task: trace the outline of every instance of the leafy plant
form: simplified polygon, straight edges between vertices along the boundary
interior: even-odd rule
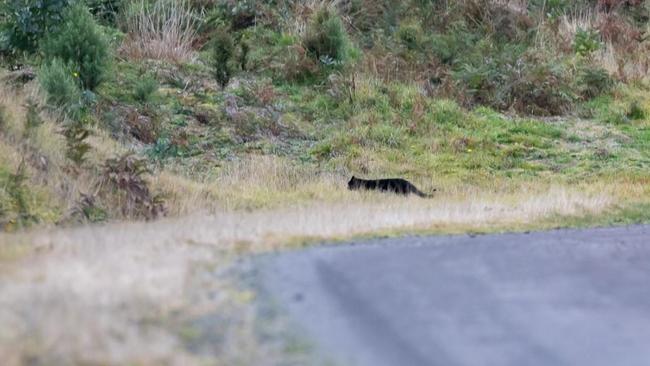
[[[64,14],[63,23],[59,31],[53,33],[44,41],[43,52],[46,60],[51,61],[57,58],[74,68],[78,74],[81,84],[84,89],[94,90],[104,80],[108,65],[109,57],[107,40],[99,27],[83,3],[79,3],[68,8]]]
[[[215,34],[212,44],[212,53],[213,55],[212,60],[213,74],[218,83],[219,83],[223,89],[228,83],[232,74],[232,69],[230,62],[234,53],[234,47],[232,38],[228,32],[223,29]]]
[[[145,178],[146,175],[151,173],[144,160],[137,157],[133,153],[128,153],[119,157],[106,160],[103,167],[103,173],[102,188],[107,189],[109,194],[115,194],[123,215],[126,217],[152,219],[159,217],[165,213],[164,201],[162,196],[152,194]]]
[[[589,66],[583,66],[579,73],[577,81],[581,91],[582,96],[587,99],[593,98],[611,91],[614,85],[614,80],[612,79],[607,71],[599,67]]]
[[[89,151],[91,147],[86,140],[89,136],[90,132],[83,122],[77,121],[72,121],[64,126],[63,133],[66,139],[66,157],[75,164],[76,167],[80,167],[86,160],[86,155]]]
[[[589,57],[596,51],[601,48],[601,43],[599,39],[599,33],[594,30],[589,30],[579,29],[576,34],[573,44],[573,49],[575,53],[581,56]]]
[[[630,104],[628,108],[627,114],[626,114],[629,119],[634,120],[642,120],[646,118],[646,113],[642,106],[641,105],[638,100],[633,100]]]
[[[333,9],[327,6],[323,6],[313,15],[308,26],[303,42],[306,50],[315,58],[320,61],[329,60],[331,64],[341,64],[345,62],[348,57],[349,45],[350,42],[344,25],[340,17],[335,13]]]
[[[407,49],[412,50],[418,49],[420,46],[422,36],[419,27],[416,25],[404,25],[399,28],[397,33],[398,37],[402,43]]]
[[[77,80],[78,73],[74,72],[70,66],[65,64],[60,58],[54,58],[51,62],[43,64],[39,71],[39,80],[42,87],[46,94],[46,99],[49,104],[62,108],[67,111],[80,102],[81,96]]]
[[[465,54],[472,50],[479,37],[475,34],[468,31],[462,22],[458,22],[450,25],[448,32],[444,33],[439,33],[433,34],[430,38],[430,46],[435,56],[443,63],[451,65],[455,63]]]
[[[137,81],[134,90],[134,95],[135,99],[141,102],[146,102],[150,101],[152,97],[157,91],[159,87],[158,81],[154,77],[150,75],[146,75]]]
[[[277,55],[276,62],[272,63],[271,67],[275,74],[275,80],[284,80],[292,82],[304,82],[313,79],[319,72],[319,65],[316,60],[308,56],[307,51],[300,45],[294,45],[283,48],[285,49]]]

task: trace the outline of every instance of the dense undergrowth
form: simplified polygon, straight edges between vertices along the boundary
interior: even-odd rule
[[[0,222],[6,230],[42,223],[62,223],[120,218],[156,218],[166,213],[179,214],[201,208],[252,208],[310,200],[347,199],[340,192],[348,175],[407,177],[427,189],[438,187],[443,194],[459,187],[481,187],[486,190],[511,189],[524,182],[572,184],[590,182],[647,184],[650,177],[650,138],[647,34],[650,4],[645,1],[497,1],[483,0],[439,1],[280,1],[60,0],[44,2],[14,0],[2,3],[0,45],[3,66],[0,122]]]

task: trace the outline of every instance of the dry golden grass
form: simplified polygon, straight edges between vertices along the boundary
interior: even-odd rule
[[[30,356],[46,363],[58,362],[116,364],[200,364],[205,361],[188,352],[174,327],[181,323],[174,314],[183,314],[182,320],[217,312],[231,319],[231,326],[221,329],[229,343],[215,346],[220,352],[217,358],[225,364],[241,361],[245,355],[247,364],[267,364],[264,357],[275,357],[275,351],[256,343],[253,331],[254,310],[248,302],[250,294],[237,290],[222,277],[215,274],[205,277],[210,268],[225,269],[233,255],[277,249],[306,239],[346,238],[373,232],[428,230],[454,231],[461,229],[487,230],[521,224],[534,224],[551,215],[599,214],[608,209],[624,195],[642,194],[642,184],[615,185],[603,183],[589,186],[523,186],[519,190],[499,192],[464,188],[443,193],[433,199],[405,198],[376,193],[348,192],[342,187],[329,188],[330,198],[310,203],[252,211],[221,210],[206,216],[200,213],[176,219],[167,219],[151,223],[121,223],[0,236],[0,247],[19,241],[35,253],[14,264],[5,264],[5,274],[0,277],[0,356],[8,365],[19,364]],[[241,194],[237,189],[269,190],[259,194],[274,194],[283,189],[311,192],[313,183],[326,188],[330,183],[313,178],[304,184],[297,183],[292,170],[273,171],[274,163],[265,162],[262,170],[244,169],[226,172],[221,179],[224,194]],[[248,186],[238,187],[244,181]]]
[[[163,60],[178,63],[192,61],[196,55],[192,47],[197,38],[198,21],[197,16],[192,10],[188,2],[184,0],[179,1],[171,0],[158,0],[151,2],[140,0],[133,0],[126,7],[125,15],[123,16],[122,25],[128,35],[119,49],[121,54],[132,59],[150,59]]]
[[[46,364],[184,364],[275,364],[270,360],[281,356],[273,345],[260,344],[255,334],[255,312],[250,293],[237,288],[225,274],[231,259],[243,253],[257,253],[295,246],[310,240],[344,239],[378,232],[389,233],[430,231],[449,232],[472,230],[489,231],[513,227],[540,228],[548,217],[604,213],[613,206],[634,197],[647,197],[647,182],[613,180],[574,186],[543,183],[499,183],[492,187],[453,186],[440,181],[441,191],[432,200],[367,192],[349,192],[346,188],[347,175],[331,173],[322,174],[313,169],[296,167],[279,158],[251,157],[227,166],[204,182],[195,182],[167,173],[159,173],[154,180],[156,187],[172,193],[168,202],[173,213],[186,216],[147,223],[117,223],[0,236],[0,281],[0,358],[8,365],[20,365],[31,359]],[[194,330],[186,328],[190,321],[209,314],[230,319],[219,331],[224,337],[224,344],[214,344],[215,356],[198,356],[187,350],[185,342],[191,341]]]

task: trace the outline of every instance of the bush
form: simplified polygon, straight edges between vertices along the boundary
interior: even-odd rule
[[[4,33],[6,38],[6,46],[10,52],[22,51],[31,53],[36,51],[41,40],[44,36],[58,30],[63,20],[63,15],[71,0],[56,0],[40,1],[18,0],[8,0],[1,3],[0,8],[0,14],[3,14],[4,19],[0,19],[0,33]]]
[[[120,11],[124,0],[86,0],[86,4],[87,4],[91,13],[104,24],[115,25],[119,11]]]
[[[446,64],[452,65],[464,54],[474,47],[479,38],[476,34],[468,31],[464,23],[458,21],[457,23],[451,24],[447,33],[441,34],[437,33],[432,35],[430,39],[430,46],[435,56],[442,62]]]
[[[601,48],[601,43],[599,39],[599,35],[597,31],[591,30],[587,30],[579,29],[576,34],[573,44],[573,49],[575,53],[581,56],[589,57],[596,51]]]
[[[147,75],[137,81],[134,90],[134,98],[139,101],[144,103],[150,101],[153,95],[157,92],[159,85],[157,80],[153,76]]]
[[[106,160],[103,169],[103,177],[101,185],[105,192],[116,199],[111,201],[117,202],[120,206],[122,213],[125,217],[137,218],[153,219],[165,214],[164,202],[161,196],[152,194],[144,175],[151,174],[144,160],[137,157],[130,153],[119,157]]]
[[[74,106],[79,103],[81,95],[75,75],[77,75],[70,66],[66,65],[61,59],[57,58],[41,66],[39,73],[39,80],[42,87],[46,94],[47,103],[62,108],[67,112]]]
[[[59,58],[64,62],[74,67],[79,76],[82,87],[89,90],[94,90],[103,81],[108,65],[108,44],[104,35],[88,10],[83,4],[77,4],[67,9],[64,15],[64,23],[59,31],[54,33],[46,39],[43,45],[43,52],[47,61]]]
[[[216,33],[211,45],[213,57],[212,60],[213,74],[218,83],[224,88],[228,83],[232,74],[232,69],[230,62],[234,53],[234,47],[232,38],[227,31],[222,30]]]
[[[479,42],[471,51],[466,53],[458,61],[453,74],[454,78],[464,87],[474,103],[486,105],[499,109],[504,109],[508,107],[512,97],[511,91],[512,83],[520,75],[525,72],[523,69],[526,65],[521,58],[523,54],[523,48],[519,45],[506,45],[502,47],[494,44],[488,38]]]
[[[508,83],[511,87],[506,89],[508,104],[520,112],[536,115],[560,115],[568,111],[576,100],[576,96],[571,83],[572,74],[561,64],[552,60],[526,60],[521,73],[510,74]]]
[[[414,25],[401,25],[397,33],[398,37],[402,43],[407,49],[411,50],[415,50],[419,48],[421,43],[421,37],[422,39],[421,31],[418,26]]]
[[[485,57],[469,57],[467,62],[454,71],[454,77],[467,89],[467,93],[475,104],[485,105],[502,110],[513,108],[520,112],[541,115],[558,115],[568,111],[575,99],[571,72],[558,60],[548,60],[547,55],[530,52],[522,53],[523,48],[519,45],[510,45],[500,48],[488,44],[477,48]]]
[[[646,117],[646,113],[644,109],[639,102],[640,101],[635,100],[630,103],[626,116],[630,119],[633,120],[644,120]]]
[[[306,50],[319,61],[327,65],[331,65],[335,64],[339,65],[344,63],[348,57],[349,45],[348,35],[341,19],[333,10],[328,7],[323,7],[313,15],[306,32],[303,42]]]
[[[601,68],[592,66],[585,66],[580,70],[577,81],[580,89],[581,95],[586,99],[591,99],[603,94],[609,93],[612,89],[614,85],[614,80],[609,75],[607,71]]]
[[[283,48],[283,52],[278,53],[277,60],[271,66],[276,80],[280,79],[292,82],[304,82],[313,79],[319,72],[319,65],[315,60],[307,55],[307,51],[300,45],[294,45]]]
[[[91,146],[85,141],[89,136],[90,132],[83,121],[69,121],[69,123],[64,126],[63,133],[66,139],[66,156],[76,167],[80,167],[86,160],[86,155],[90,150]]]

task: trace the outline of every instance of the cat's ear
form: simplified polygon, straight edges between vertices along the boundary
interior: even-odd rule
[[[356,178],[353,174],[352,179],[356,179]]]

